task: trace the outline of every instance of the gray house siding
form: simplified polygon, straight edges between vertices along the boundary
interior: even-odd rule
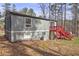
[[[35,19],[31,18],[32,24],[31,22],[31,26],[32,27],[28,28],[25,26],[26,22],[26,19],[29,17],[22,17],[14,15],[11,15],[11,34],[12,38],[11,36],[12,40],[11,41],[23,40],[27,40],[34,39],[32,40],[36,39],[38,39],[36,40],[43,38],[41,37],[45,37],[42,39],[48,39],[49,37],[49,28],[50,24],[49,21],[43,20],[39,20],[39,22],[38,19]],[[38,21],[39,23],[37,23]],[[44,33],[44,34],[43,35],[43,33]]]
[[[6,25],[5,27],[6,31],[5,29],[6,33],[6,34],[9,40],[13,42],[15,41],[22,40],[45,40],[49,39],[49,33],[50,21],[49,21],[42,19],[35,18],[31,17],[22,16],[14,14],[8,13],[7,13],[5,21]]]
[[[18,16],[14,15],[11,15],[11,41],[15,41],[23,39],[24,34],[23,30],[24,32],[24,21],[23,17]]]

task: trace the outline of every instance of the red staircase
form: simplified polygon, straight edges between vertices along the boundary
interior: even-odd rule
[[[67,38],[71,40],[72,36],[73,35],[69,32],[65,32],[65,31],[64,27],[60,26],[52,26],[54,27],[50,26],[50,30],[49,28],[50,31],[55,33],[56,38],[60,39],[63,38]]]

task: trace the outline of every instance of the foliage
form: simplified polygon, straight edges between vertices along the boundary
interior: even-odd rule
[[[10,10],[11,3],[10,5],[10,3],[6,3],[1,6],[4,7],[4,10]]]
[[[20,10],[20,13],[25,14],[27,13],[28,8],[24,8],[26,7],[22,8],[22,10]]]
[[[15,12],[16,10],[16,5],[14,3],[12,6],[12,11]]]
[[[28,11],[27,9],[27,14],[26,12],[27,15],[36,16],[36,14],[32,8],[31,7]]]

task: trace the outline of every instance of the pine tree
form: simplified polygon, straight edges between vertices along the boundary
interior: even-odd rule
[[[11,9],[10,10],[11,6],[10,8],[11,4],[9,3],[5,3],[2,5],[4,12],[3,13],[3,17],[5,17],[5,15],[6,11],[10,11]]]
[[[10,10],[11,3],[10,5],[10,3],[6,3],[1,6],[4,7],[4,10]]]
[[[16,10],[16,5],[14,3],[12,6],[12,11],[15,12]]]

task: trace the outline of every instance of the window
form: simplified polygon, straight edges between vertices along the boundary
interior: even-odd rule
[[[31,27],[31,18],[26,18],[26,28],[29,27]]]

